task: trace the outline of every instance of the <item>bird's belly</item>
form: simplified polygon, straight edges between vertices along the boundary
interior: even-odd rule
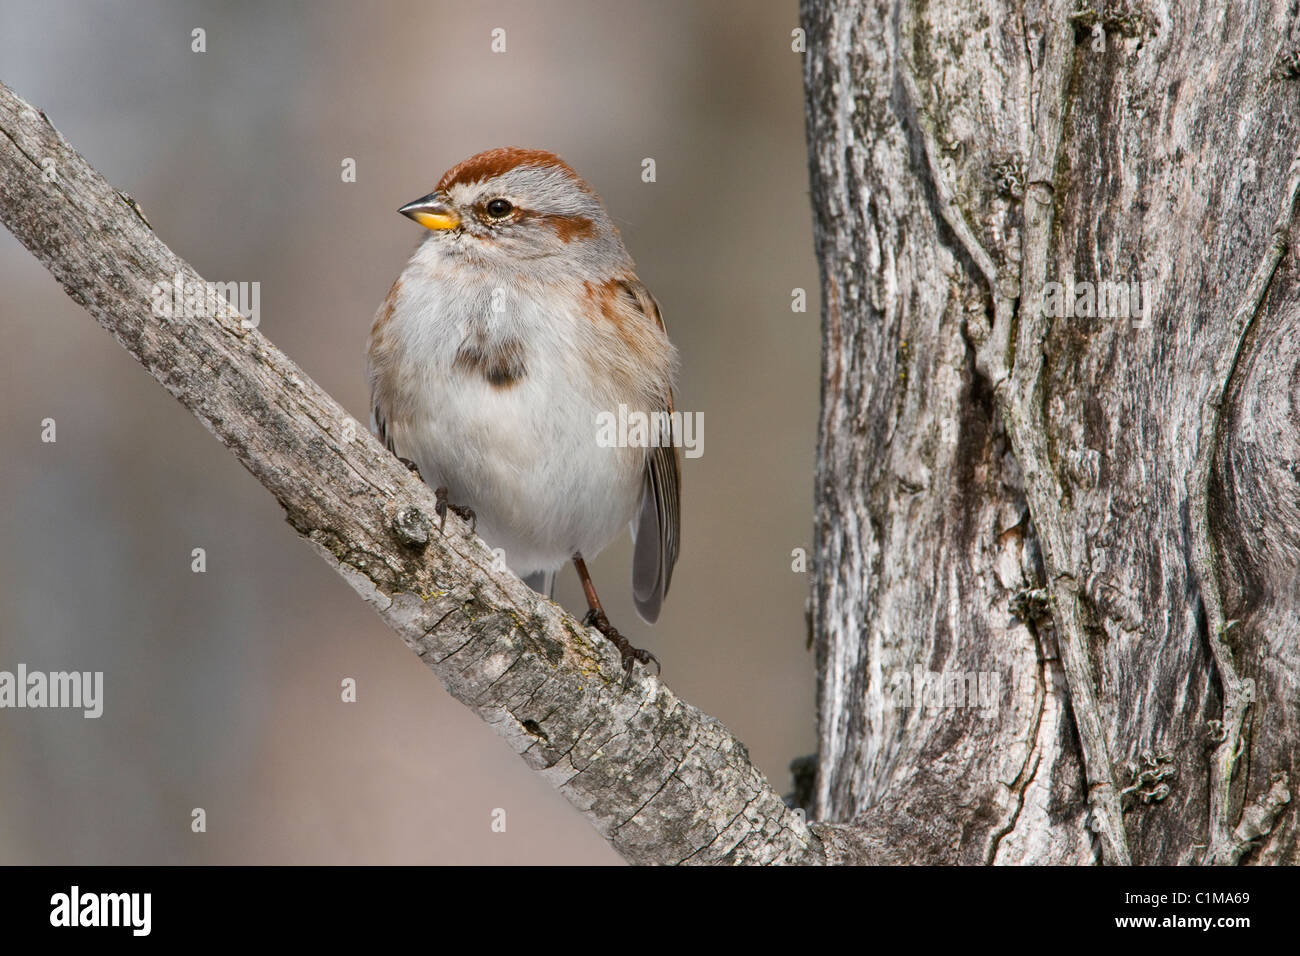
[[[478,531],[491,547],[503,549],[505,563],[519,575],[558,568],[577,551],[591,558],[607,545],[631,519],[641,492],[646,449],[598,446],[597,414],[613,410],[599,397],[570,382],[557,383],[541,369],[532,374],[508,386],[495,386],[480,378],[459,375],[424,385],[410,419],[410,428],[394,436],[398,454],[414,461],[431,487],[447,486],[449,501],[475,510]]]

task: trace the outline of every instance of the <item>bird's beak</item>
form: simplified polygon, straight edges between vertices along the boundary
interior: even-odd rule
[[[419,224],[430,230],[441,230],[454,229],[460,225],[460,217],[443,196],[435,192],[400,207],[397,211],[407,216]]]

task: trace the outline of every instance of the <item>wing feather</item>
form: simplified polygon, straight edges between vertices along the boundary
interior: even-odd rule
[[[635,605],[641,617],[648,623],[654,623],[658,618],[669,587],[679,551],[680,533],[680,496],[681,474],[679,451],[670,423],[668,439],[652,449],[647,461],[641,497],[632,529],[634,540],[633,573],[633,592]],[[627,280],[624,284],[644,314],[666,331],[658,305],[645,286],[637,280]],[[664,397],[664,410],[673,413],[673,397],[670,389]]]
[[[371,331],[368,344],[366,373],[371,393],[371,431],[393,454],[397,454],[393,437],[389,434],[388,421],[390,411],[389,390],[386,386],[394,345],[389,336],[389,328],[402,283],[400,276],[394,283],[377,313]]]

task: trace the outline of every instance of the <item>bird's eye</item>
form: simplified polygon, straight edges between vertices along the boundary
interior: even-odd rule
[[[513,212],[515,207],[509,200],[502,198],[496,198],[487,203],[485,209],[489,216],[495,219],[501,219],[507,217]]]

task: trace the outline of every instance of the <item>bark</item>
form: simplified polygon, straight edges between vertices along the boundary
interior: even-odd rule
[[[749,760],[745,747],[720,723],[689,705],[653,676],[640,675],[625,692],[618,655],[604,639],[517,580],[457,518],[449,517],[445,536],[435,527],[433,494],[343,409],[214,292],[204,294],[206,318],[160,318],[152,313],[154,284],[201,283],[201,278],[154,235],[138,205],[105,182],[38,112],[0,84],[0,218],[78,302],[219,439],[280,502],[293,528],[374,607],[392,630],[428,665],[451,694],[478,713],[537,771],[565,795],[628,861],[642,863],[826,863],[827,849],[798,812],[789,810]]]
[[[819,668],[818,818],[857,822],[854,838],[895,831],[907,862],[1298,863],[1300,852],[1290,792],[1300,734],[1300,493],[1300,269],[1290,249],[1300,175],[1300,50],[1293,6],[1282,2],[876,2],[804,0],[807,109],[816,240],[823,271],[823,396],[817,471],[813,621]],[[1050,283],[1141,280],[1142,315],[1132,318],[1060,314]],[[996,702],[972,707],[968,696],[919,700],[919,684],[972,677]]]
[[[0,85],[0,218],[86,308],[278,498],[290,522],[445,683],[572,801],[629,861],[653,863],[1300,862],[1293,804],[1300,678],[1300,402],[1299,267],[1290,247],[1300,177],[1297,30],[1284,3],[1031,2],[803,0],[814,231],[822,267],[824,351],[812,608],[818,662],[820,747],[813,810],[820,824],[787,809],[726,729],[644,674],[624,693],[615,651],[516,579],[453,517],[445,537],[432,527],[433,496],[328,396],[213,293],[210,319],[159,319],[150,310],[153,285],[200,278],[153,235],[137,204],[104,182],[40,115]],[[1143,281],[1141,319],[1063,316],[1044,309],[1044,293],[1071,274],[1081,281]]]

